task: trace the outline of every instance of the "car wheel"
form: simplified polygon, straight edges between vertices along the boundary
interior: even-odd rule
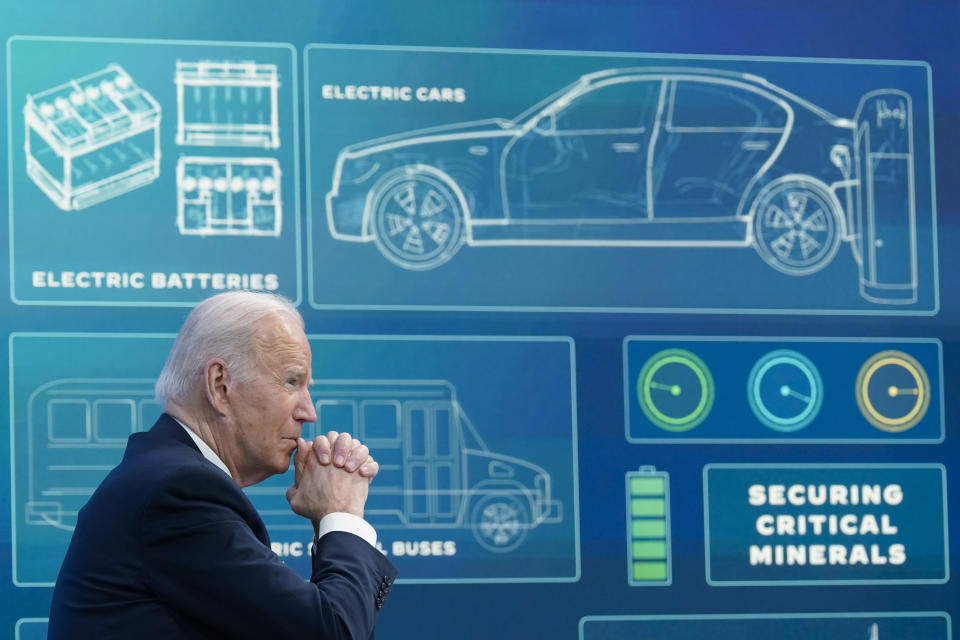
[[[423,270],[436,267],[450,260],[462,244],[464,215],[460,200],[454,190],[444,179],[424,171],[405,170],[381,187],[374,199],[373,219],[375,243],[383,255],[396,264],[408,270]]]
[[[506,552],[515,549],[525,538],[530,525],[526,509],[516,497],[507,495],[492,495],[480,499],[472,508],[471,525],[475,539],[486,549],[497,552]]]
[[[819,271],[831,261],[836,253],[841,239],[837,211],[828,192],[811,181],[792,179],[770,185],[758,198],[753,215],[753,236],[755,248],[764,260],[779,271],[791,275],[806,275]]]

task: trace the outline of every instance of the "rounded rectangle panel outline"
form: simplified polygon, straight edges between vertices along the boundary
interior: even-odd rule
[[[44,640],[47,636],[47,629],[50,618],[22,618],[16,621],[14,632],[14,640]]]
[[[921,61],[775,57],[315,44],[304,49],[307,213],[308,217],[308,298],[312,307],[329,309],[721,313],[794,313],[856,315],[932,315],[939,311],[931,82],[929,65]],[[718,215],[679,213],[679,220],[705,226],[699,237],[693,230],[697,225],[663,225],[674,219],[663,213],[654,221],[654,205],[672,206],[648,189],[643,222],[659,222],[662,229],[632,229],[622,212],[583,218],[546,214],[543,201],[520,206],[510,193],[530,192],[509,184],[506,153],[529,135],[558,138],[557,113],[581,96],[630,72],[630,81],[646,74],[664,83],[657,114],[672,112],[677,85],[702,83],[771,96],[786,114],[785,122],[753,127],[681,126],[667,116],[649,126],[621,129],[572,129],[564,136],[610,136],[613,162],[653,151],[656,138],[725,132],[751,138],[738,141],[745,155],[770,154],[765,162],[754,159],[748,176],[708,176],[701,181],[739,180],[736,190],[745,183],[736,219],[725,227]],[[775,270],[791,276],[811,275],[826,266],[843,243],[850,243],[859,273],[859,303],[816,302],[816,295],[806,304],[744,302],[741,308],[726,308],[722,302],[690,303],[678,301],[642,308],[608,298],[594,305],[550,300],[504,304],[493,294],[489,305],[460,300],[348,299],[340,295],[342,285],[318,290],[317,277],[330,271],[317,263],[315,244],[341,252],[340,244],[359,252],[358,243],[374,243],[385,261],[403,270],[397,280],[419,276],[423,291],[439,290],[439,283],[453,278],[468,288],[470,280],[458,272],[443,278],[427,273],[480,246],[542,247],[653,247],[751,247]],[[344,68],[322,58],[350,52],[370,63],[370,55],[444,56],[444,65],[453,66],[453,56],[536,56],[575,60],[567,85],[550,86],[555,92],[513,119],[493,108],[442,124],[421,118],[408,123],[407,132],[374,129],[352,139],[324,140],[323,159],[312,148],[311,119],[315,106],[331,100],[369,109],[372,103],[408,102],[415,106],[413,87],[355,85],[340,75],[312,79],[313,68]],[[912,95],[898,88],[868,87],[847,117],[840,117],[748,70],[742,73],[736,64],[849,66],[856,75],[856,67],[915,68],[924,76]],[[774,165],[801,115],[813,113],[814,119],[844,130],[854,142],[834,145],[817,171],[837,173],[824,179],[791,173],[773,180],[758,194],[761,174]],[[474,169],[466,181],[454,178],[445,168],[473,162],[505,144],[497,180],[487,190],[461,186],[479,180]],[[432,197],[430,221],[410,230],[416,217],[388,211],[391,198],[412,212],[420,197]],[[583,192],[605,213],[626,197],[602,184]],[[870,130],[897,130],[894,152],[879,154],[870,151]],[[783,210],[810,217],[799,232],[801,248],[775,232],[792,224]],[[500,201],[503,212],[473,214],[471,208]],[[461,108],[471,102],[471,89],[447,100]],[[330,190],[314,185],[313,165],[323,165],[318,181],[334,181]],[[904,202],[903,210],[885,211],[874,200]],[[752,224],[753,210],[769,209],[768,222]],[[647,167],[647,183],[658,183],[662,166]],[[405,150],[419,152],[417,164],[403,166]],[[333,168],[327,169],[329,145],[340,149]],[[915,112],[930,129],[913,134]],[[922,225],[917,222],[917,193],[923,193],[923,216]],[[889,188],[887,174],[900,176],[902,189]],[[427,156],[455,152],[454,147],[466,150],[463,157]],[[914,152],[915,134],[929,154]],[[448,70],[449,82],[471,83]],[[597,60],[595,68],[584,68],[583,60]],[[892,223],[901,233],[883,235]],[[378,122],[394,121],[381,113]],[[807,202],[818,203],[804,214]],[[918,268],[918,247],[924,259]],[[902,264],[891,266],[894,254]]]
[[[465,570],[481,561],[490,566],[536,567],[527,575],[467,577],[405,578],[406,583],[469,583],[574,582],[580,579],[580,563],[575,361],[574,344],[571,338],[535,336],[448,336],[308,335],[316,358],[311,393],[318,409],[332,408],[337,419],[344,419],[343,407],[351,407],[353,430],[382,455],[380,491],[372,491],[367,513],[387,548],[391,537],[416,538],[416,555],[449,555],[446,547],[420,549],[422,538],[443,538],[444,526],[456,528],[445,536],[473,549],[465,552]],[[127,377],[66,377],[53,372],[41,382],[36,374],[26,383],[32,390],[17,387],[17,354],[28,348],[64,349],[52,340],[112,340],[118,350],[125,340],[160,340],[164,343],[143,348],[160,359],[174,334],[18,332],[9,337],[10,365],[12,572],[15,586],[52,586],[54,575],[25,577],[19,570],[18,532],[29,525],[46,525],[68,536],[76,517],[76,508],[91,491],[71,488],[71,472],[81,485],[94,487],[118,460],[129,432],[147,428],[162,408],[153,402],[153,379],[128,375],[141,367],[126,367]],[[571,406],[555,408],[562,415],[569,411],[570,433],[555,445],[553,457],[534,458],[547,468],[501,447],[488,448],[484,438],[507,438],[503,432],[484,434],[484,424],[473,425],[469,416],[478,403],[462,406],[456,385],[444,379],[374,378],[368,374],[377,361],[344,364],[344,354],[375,355],[421,353],[412,369],[394,366],[393,370],[450,370],[462,350],[468,360],[497,346],[519,355],[510,345],[539,352],[565,365],[550,384],[568,388]],[[310,538],[301,518],[291,515],[283,497],[289,479],[281,474],[247,491],[271,532],[274,551],[294,564],[302,561]],[[459,502],[476,506],[451,525],[444,506]],[[529,500],[530,522],[496,520],[516,508],[522,511]],[[463,483],[473,477],[476,487],[448,479],[443,487],[444,469],[462,469]],[[385,434],[382,410],[387,407],[397,415],[393,435]],[[498,525],[480,529],[473,519],[488,510]],[[57,462],[51,446],[77,451],[75,458]],[[52,475],[47,488],[31,469],[45,464]],[[526,548],[536,554],[527,564],[510,554]],[[363,374],[330,378],[330,371],[341,372],[346,365]],[[488,479],[467,473],[468,462],[472,470],[479,464],[491,474]],[[565,556],[547,556],[536,547],[545,542]],[[423,347],[435,346],[438,362],[431,365]],[[445,559],[447,571],[457,572],[456,559]],[[320,421],[306,426],[304,437],[319,429]],[[432,558],[396,559],[402,562],[433,562]],[[415,437],[424,442],[422,452],[413,451]],[[502,483],[504,473],[510,473],[513,490]],[[390,498],[398,489],[404,498],[398,503]],[[108,461],[96,453],[107,446]],[[22,442],[24,428],[35,435]],[[481,359],[476,366],[488,367],[494,364]],[[534,530],[556,524],[545,534]],[[541,429],[538,438],[555,437]],[[382,417],[365,422],[377,410]],[[398,488],[387,482],[392,478],[402,483]],[[392,439],[402,446],[393,454]],[[325,354],[331,354],[333,364],[326,363]],[[291,542],[288,531],[298,532]],[[485,529],[494,537],[483,539]],[[28,456],[24,473],[22,456]]]
[[[8,160],[10,300],[18,305],[138,307],[192,307],[212,292],[237,288],[280,289],[299,306],[303,298],[301,233],[300,83],[298,50],[288,43],[14,35],[6,41],[7,60]],[[23,150],[15,146],[14,115],[23,112],[13,101],[16,45],[41,46],[45,43],[117,47],[201,48],[208,51],[206,58],[225,56],[243,57],[243,61],[186,61],[172,67],[162,106],[144,91],[156,114],[156,163],[147,179],[139,178],[146,173],[119,176],[113,183],[96,182],[92,191],[77,195],[78,204],[60,203],[64,216],[90,216],[90,211],[72,211],[104,202],[158,180],[177,176],[176,161],[166,161],[164,156],[209,155],[232,167],[258,162],[276,165],[273,175],[246,180],[243,185],[212,183],[185,193],[184,184],[170,184],[170,226],[179,241],[192,235],[221,238],[221,262],[191,269],[177,253],[177,244],[170,244],[168,264],[121,265],[109,268],[64,262],[45,269],[33,269],[28,278],[17,265],[15,197],[19,189],[38,187],[57,203],[61,187],[37,159],[31,159],[29,177],[35,185],[15,181]],[[266,124],[234,123],[241,112],[219,93],[222,104],[209,103],[208,115],[217,114],[229,122],[192,123],[184,115],[190,90],[209,97],[228,83],[236,96],[245,92],[267,92],[269,105],[254,117],[269,119]],[[283,229],[293,229],[287,242],[292,257],[280,272],[249,272],[239,260],[227,261],[235,251],[222,247],[262,236],[265,243],[279,238]],[[27,109],[28,128],[43,129],[41,140],[55,144],[62,136],[56,126],[58,111],[49,105]],[[124,292],[119,299],[72,299],[49,295],[45,291],[64,291],[71,287],[79,293],[100,288]],[[276,64],[256,64],[249,61],[263,51],[286,52]],[[278,110],[277,87],[286,87],[291,104]],[[116,129],[138,114],[127,117],[113,117]],[[115,69],[124,77],[127,72],[114,62],[105,71]],[[211,210],[230,210],[211,221]],[[78,81],[64,77],[66,90]],[[189,78],[184,79],[183,64],[190,66]],[[280,179],[280,167],[293,173]],[[281,191],[290,196],[281,203]],[[87,97],[94,88],[86,87]]]
[[[711,586],[721,587],[732,586],[786,586],[809,585],[835,585],[946,584],[950,578],[950,565],[947,502],[947,471],[944,465],[935,463],[755,463],[711,463],[703,467],[703,495],[705,567],[706,582]],[[855,579],[838,578],[718,580],[712,577],[711,563],[712,559],[710,509],[710,489],[709,474],[711,470],[727,470],[756,472],[774,470],[795,471],[799,470],[818,471],[867,471],[872,470],[918,472],[935,471],[939,476],[939,503],[931,508],[941,511],[938,515],[942,520],[942,530],[937,538],[942,538],[942,548],[933,552],[940,553],[938,566],[934,569],[942,576],[925,578],[879,578]],[[867,537],[867,533],[852,537],[851,543],[857,543]],[[826,507],[847,506],[840,503],[833,504],[828,501]],[[857,480],[843,481],[848,485],[858,484]],[[913,504],[921,502],[922,498],[913,497]],[[793,566],[783,562],[781,569]],[[833,566],[832,562],[823,566]]]
[[[942,342],[933,338],[694,336],[652,336],[634,335],[623,338],[624,434],[629,443],[706,444],[939,444],[945,440],[945,421]],[[886,415],[870,402],[871,391],[889,392],[889,388],[870,384],[877,371],[888,365],[924,392],[915,397],[903,386],[900,395],[908,405],[903,415]],[[719,384],[730,390],[732,383],[724,371],[714,371],[691,349],[696,345],[729,345],[731,368],[742,374],[741,401],[732,406],[716,389]],[[717,410],[735,414],[722,422],[745,435],[695,437],[688,434],[704,423],[711,426],[710,415]],[[702,400],[681,416],[677,409],[660,411],[655,403],[658,394],[675,403],[689,387],[700,388]],[[804,355],[804,347],[813,347],[833,359],[844,346],[869,353],[852,353],[858,361],[841,366]],[[687,372],[690,384],[664,387],[656,372],[670,367]],[[821,434],[804,437],[806,427],[818,421],[838,425],[842,432],[833,438]],[[751,366],[740,362],[744,356],[739,347],[770,344]],[[642,365],[632,360],[631,345],[657,345],[641,355],[649,359]],[[837,401],[830,393],[835,389],[852,389],[850,401]],[[786,399],[801,408],[779,413],[772,407]],[[786,368],[790,384],[770,384],[765,379],[783,375]],[[912,347],[936,352],[922,354],[926,368],[909,352]],[[865,436],[856,437],[841,430],[861,430]],[[848,373],[849,380],[836,381],[842,373]],[[644,394],[640,391],[640,377],[645,379]],[[840,414],[828,413],[832,404]],[[918,426],[918,436],[909,432]]]
[[[685,636],[678,636],[685,625],[690,625],[691,640],[703,638],[704,631],[717,640],[762,637],[770,637],[767,633],[781,634],[799,621],[821,625],[815,637],[825,640],[849,640],[853,639],[884,640],[883,629],[884,623],[895,622],[908,629],[911,622],[922,621],[939,628],[943,635],[929,635],[930,629],[924,629],[921,636],[896,635],[897,640],[952,640],[952,619],[946,612],[878,612],[795,613],[652,615],[607,615],[585,616],[579,621],[579,640],[613,640],[624,637],[646,637],[658,626],[663,625],[665,637],[687,640]],[[831,622],[848,623],[847,627],[857,627],[855,635],[849,635],[851,629],[843,628],[840,636],[827,636]],[[750,632],[744,628],[770,621],[772,628]],[[939,629],[931,629],[935,634]]]

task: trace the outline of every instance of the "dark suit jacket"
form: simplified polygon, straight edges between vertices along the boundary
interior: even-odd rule
[[[309,583],[278,559],[271,550],[265,526],[249,500],[228,475],[205,459],[182,427],[164,413],[149,432],[131,435],[122,462],[109,474],[82,510],[53,594],[48,638],[52,639],[247,638],[371,638],[377,614],[397,572],[391,563],[365,541],[351,533],[333,532],[321,538],[315,550]]]

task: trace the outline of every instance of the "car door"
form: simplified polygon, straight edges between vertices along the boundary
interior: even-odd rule
[[[789,106],[772,94],[733,79],[708,76],[683,76],[669,82],[667,103],[654,145],[648,188],[653,216],[658,220],[676,219],[685,221],[734,217],[743,193],[776,153],[785,134],[790,116]]]
[[[517,140],[508,152],[507,197],[511,220],[588,222],[612,219],[646,218],[645,173],[651,130],[662,95],[662,78],[646,76],[614,76],[587,88],[579,94],[567,95],[543,113],[535,126]]]

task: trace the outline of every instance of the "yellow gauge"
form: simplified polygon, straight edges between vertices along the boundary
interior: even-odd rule
[[[924,368],[915,358],[901,351],[889,350],[872,355],[862,366],[856,380],[855,394],[859,410],[871,424],[881,430],[893,433],[903,432],[913,427],[922,420],[929,406],[930,398],[930,383]]]

